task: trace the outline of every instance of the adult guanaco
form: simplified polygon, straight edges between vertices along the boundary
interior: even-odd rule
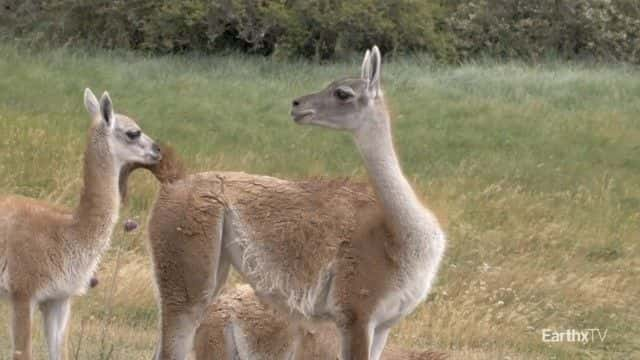
[[[153,210],[149,225],[150,245],[158,290],[161,321],[157,358],[183,360],[191,350],[196,329],[206,309],[224,283],[230,266],[234,267],[252,287],[261,300],[295,317],[332,322],[338,327],[342,360],[379,360],[392,326],[409,314],[425,299],[434,280],[445,249],[445,235],[434,215],[424,207],[402,172],[392,141],[390,117],[386,107],[381,84],[381,53],[376,46],[365,54],[360,77],[337,80],[321,91],[293,100],[292,117],[296,123],[320,126],[350,132],[364,160],[371,185],[342,180],[287,181],[271,177],[228,172],[209,172],[180,177],[166,176]]]

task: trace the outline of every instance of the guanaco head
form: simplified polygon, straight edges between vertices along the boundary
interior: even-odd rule
[[[354,131],[358,129],[367,121],[375,121],[380,118],[374,114],[383,103],[380,79],[381,75],[381,53],[375,45],[371,51],[367,50],[363,60],[360,78],[344,78],[333,82],[321,91],[297,98],[292,103],[291,115],[296,123],[316,125],[336,129]]]
[[[119,168],[132,165],[152,165],[158,163],[161,158],[160,148],[150,137],[143,133],[137,123],[128,117],[114,112],[112,102],[107,91],[104,92],[99,102],[91,90],[87,87],[84,94],[84,103],[86,108],[93,120],[95,129],[101,136],[105,136],[109,145],[109,150],[115,162]]]

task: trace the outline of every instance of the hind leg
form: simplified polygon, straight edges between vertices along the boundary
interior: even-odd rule
[[[228,268],[222,260],[222,232],[224,219],[222,206],[214,202],[195,208],[188,207],[183,219],[174,220],[173,208],[156,206],[150,222],[150,239],[159,298],[160,316],[160,337],[155,359],[185,360],[191,352],[196,330],[206,309],[226,279]]]
[[[229,268],[228,262],[221,261],[221,267],[217,273],[215,282],[210,289],[208,294],[204,295],[197,300],[187,304],[175,305],[169,304],[162,306],[161,315],[161,336],[160,343],[156,351],[155,359],[160,360],[185,360],[193,348],[193,344],[196,331],[204,315],[206,310],[215,297],[226,280]]]
[[[193,340],[200,317],[200,312],[193,312],[188,309],[181,311],[164,309],[161,321],[161,336],[160,345],[156,357],[159,360],[185,360],[190,352],[193,345]]]
[[[178,307],[172,306],[164,306],[161,315],[161,337],[160,344],[156,351],[154,358],[157,360],[185,360],[193,348],[195,333],[206,310],[210,304],[215,298],[226,281],[230,267],[228,261],[221,259],[217,273],[215,284],[212,285],[210,295],[202,297],[201,300],[193,304]]]
[[[161,336],[160,345],[156,353],[156,360],[162,360],[168,359],[175,360],[185,360],[192,350],[196,331],[204,315],[206,310],[213,301],[226,281],[229,271],[230,265],[228,260],[224,256],[220,256],[217,262],[217,268],[211,276],[208,284],[201,287],[194,299],[188,299],[179,305],[169,304],[164,305],[161,312]]]

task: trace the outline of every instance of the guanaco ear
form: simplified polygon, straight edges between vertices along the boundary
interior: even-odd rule
[[[107,91],[105,91],[102,96],[100,102],[100,108],[102,117],[105,122],[107,126],[112,128],[114,125],[114,115],[112,102],[109,95]]]
[[[368,82],[368,88],[370,92],[374,98],[382,95],[381,86],[381,54],[378,47],[374,46],[372,49],[371,54],[369,58],[369,69],[370,67]]]
[[[364,56],[364,58],[361,67],[361,78],[368,81],[369,77],[370,68],[369,66],[370,50],[367,50]]]
[[[92,118],[96,118],[99,115],[100,111],[100,106],[97,99],[93,93],[89,88],[86,88],[84,92],[84,103],[85,107],[88,112],[92,117]]]

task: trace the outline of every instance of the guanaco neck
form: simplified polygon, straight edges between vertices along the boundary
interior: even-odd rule
[[[410,184],[403,173],[393,145],[389,115],[383,99],[377,99],[375,104],[370,111],[369,119],[354,133],[355,141],[364,161],[372,185],[395,234],[401,238],[403,246],[411,253],[422,253],[426,251],[437,257],[442,251],[444,244],[434,244],[432,239],[440,237],[438,221],[422,205]]]
[[[104,128],[100,125],[96,125],[90,131],[88,142],[84,156],[83,180],[84,184],[79,203],[75,209],[72,226],[75,234],[74,241],[90,247],[95,246],[105,248],[108,244],[113,229],[117,220],[120,202],[118,185],[120,168],[120,164],[116,164],[111,152],[107,137]]]

